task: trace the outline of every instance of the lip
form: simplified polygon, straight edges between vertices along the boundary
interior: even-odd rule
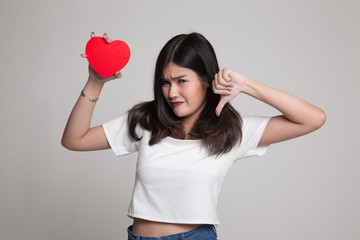
[[[184,102],[180,101],[173,101],[170,103],[174,106],[177,106],[182,104]]]

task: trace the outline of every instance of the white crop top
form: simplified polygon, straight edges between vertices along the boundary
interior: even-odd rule
[[[217,158],[213,156],[208,156],[205,148],[201,147],[201,140],[180,140],[169,137],[164,138],[158,143],[152,146],[148,145],[151,133],[137,126],[136,133],[143,138],[139,141],[134,141],[130,138],[128,133],[127,114],[102,125],[109,143],[116,156],[124,155],[138,150],[135,183],[132,198],[128,210],[128,216],[161,222],[196,224],[213,224],[217,225],[220,223],[217,214],[217,202],[223,181],[229,169],[234,162],[243,158],[256,155],[263,155],[268,147],[257,147],[259,141],[270,117],[243,117],[243,136],[241,144],[235,145],[231,151]]]

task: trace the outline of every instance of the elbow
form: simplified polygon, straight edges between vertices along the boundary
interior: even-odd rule
[[[69,150],[71,150],[71,147],[66,140],[65,141],[63,137],[61,140],[61,145],[65,148]]]
[[[313,131],[314,131],[322,127],[326,121],[326,115],[324,111],[320,109],[319,110],[319,111],[314,118],[312,122],[312,127]]]
[[[321,121],[321,123],[320,128],[326,121],[326,117],[327,119],[326,114],[323,110],[321,110],[322,114]]]
[[[63,138],[61,140],[61,145],[65,148],[71,151],[75,151],[76,149],[72,143],[71,145],[71,142]]]
[[[326,113],[322,110],[321,109],[318,117],[318,122],[317,120],[318,124],[318,128],[322,127],[326,121]]]

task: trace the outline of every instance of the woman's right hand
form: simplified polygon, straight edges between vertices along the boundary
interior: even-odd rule
[[[111,148],[105,135],[102,125],[91,127],[91,120],[95,106],[95,103],[99,96],[105,82],[121,77],[120,71],[113,75],[103,79],[89,64],[89,77],[87,82],[70,115],[63,134],[61,142],[64,147],[70,150],[83,151],[98,150]],[[105,33],[103,36],[107,43],[112,42]],[[91,33],[91,38],[95,37],[95,33]],[[86,58],[86,54],[81,54],[81,57]]]
[[[119,71],[116,73],[106,78],[102,78],[91,66],[90,63],[88,68],[89,72],[89,80],[98,81],[99,81],[103,83],[122,77],[122,73]],[[109,44],[112,40],[108,37],[106,33],[103,34],[103,39]],[[91,33],[91,38],[95,37],[96,36],[94,32]],[[86,54],[84,52],[81,56],[82,58],[86,58]]]

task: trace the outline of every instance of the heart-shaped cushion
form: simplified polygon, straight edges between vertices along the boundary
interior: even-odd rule
[[[92,67],[101,77],[105,78],[110,76],[121,70],[128,62],[130,58],[130,50],[128,45],[124,41],[118,40],[114,40],[110,43],[106,43],[106,41],[101,37],[93,37],[87,42],[85,50],[86,56],[89,63]]]

